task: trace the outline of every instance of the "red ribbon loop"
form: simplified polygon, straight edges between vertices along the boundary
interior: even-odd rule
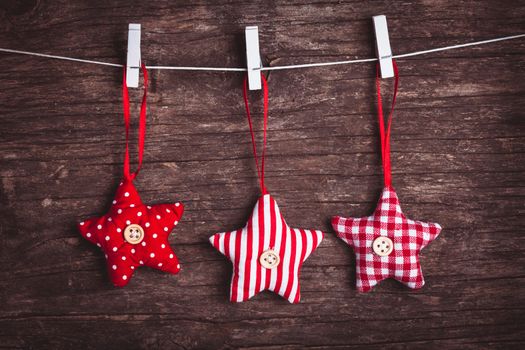
[[[393,60],[393,66],[395,79],[394,86],[394,93],[392,101],[392,105],[387,120],[387,129],[385,133],[385,130],[383,110],[380,87],[380,75],[379,64],[377,65],[376,82],[378,105],[378,114],[380,134],[381,143],[382,161],[385,187],[391,187],[391,173],[390,150],[390,139],[391,123],[397,95],[399,78],[397,63]]]
[[[264,107],[263,118],[264,116],[263,139],[263,149],[261,159],[261,166],[259,166],[259,162],[257,152],[255,138],[250,111],[248,96],[247,76],[245,77],[243,87],[243,93],[246,110],[246,114],[248,120],[251,137],[253,152],[255,160],[258,175],[260,182],[260,187],[263,195],[268,193],[265,187],[264,181],[265,158],[267,139],[267,133],[268,111],[268,88],[266,79],[262,73],[261,75],[262,85],[263,89]]]
[[[142,62],[141,67],[143,73],[144,85],[144,91],[140,110],[139,129],[138,152],[138,163],[136,171],[130,174],[129,147],[130,112],[130,107],[128,90],[126,82],[126,67],[124,67],[123,82],[123,106],[126,137],[126,143],[124,165],[124,176],[128,179],[133,180],[138,174],[142,166],[143,157],[146,126],[146,105],[148,81],[148,75],[145,64]]]

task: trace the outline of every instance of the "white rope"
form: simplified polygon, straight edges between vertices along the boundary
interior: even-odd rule
[[[121,64],[117,64],[98,61],[82,59],[73,58],[69,57],[54,55],[45,54],[25,51],[16,50],[10,49],[0,48],[0,51],[10,53],[18,54],[35,56],[55,59],[73,61],[78,62],[95,64],[109,66],[120,67],[124,66]]]
[[[192,71],[232,71],[243,72],[248,70],[245,68],[231,68],[223,67],[225,68],[219,67],[195,67],[173,66],[146,66],[147,69],[166,70],[171,70]]]
[[[350,64],[356,63],[371,62],[377,61],[377,58],[369,58],[367,59],[358,59],[341,61],[318,63],[307,64],[291,65],[282,66],[266,67],[261,68],[262,71],[280,70],[291,69],[318,67],[337,65]]]
[[[486,40],[431,49],[409,53],[394,55],[393,58],[403,58],[427,54],[437,52],[467,47],[487,44],[496,42],[516,39],[525,37],[525,34],[520,34],[509,36]],[[378,61],[377,58],[369,58],[365,59],[359,59],[340,61],[304,64],[266,67],[259,68],[262,71],[283,70],[292,69],[318,67]],[[11,49],[0,48],[0,52],[35,56],[63,60],[100,65],[116,67],[124,67],[124,65],[120,64],[91,60],[74,58],[62,56],[38,53]],[[196,67],[174,66],[147,66],[148,69],[165,70],[194,71],[206,71],[243,72],[248,70],[245,68],[209,67]]]
[[[502,41],[516,39],[520,38],[525,37],[525,34],[521,34],[517,35],[509,36],[504,37],[486,40],[468,43],[449,46],[444,47],[409,53],[397,55],[394,55],[393,58],[402,58],[431,53],[436,52],[449,50],[467,47],[492,43]]]

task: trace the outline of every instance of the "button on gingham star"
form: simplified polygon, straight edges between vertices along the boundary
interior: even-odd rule
[[[356,281],[357,289],[361,292],[368,292],[377,284],[384,279],[393,278],[414,289],[420,288],[425,284],[419,260],[419,252],[438,236],[441,230],[441,225],[434,223],[428,223],[407,219],[401,210],[398,198],[393,188],[388,186],[383,189],[381,197],[375,211],[371,216],[362,218],[345,218],[336,216],[332,220],[332,226],[342,240],[354,248],[356,259]],[[372,247],[372,243],[376,238],[381,236],[388,237],[392,240],[394,245],[393,250],[388,256],[380,256],[375,253]]]

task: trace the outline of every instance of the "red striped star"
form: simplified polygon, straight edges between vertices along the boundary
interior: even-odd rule
[[[318,246],[324,237],[322,231],[290,228],[283,218],[275,201],[268,193],[259,198],[245,227],[234,231],[218,233],[210,237],[210,241],[213,246],[233,262],[233,272],[230,290],[230,301],[235,302],[241,302],[249,299],[264,290],[270,290],[284,297],[291,303],[298,303],[300,299],[299,275],[302,264]]]

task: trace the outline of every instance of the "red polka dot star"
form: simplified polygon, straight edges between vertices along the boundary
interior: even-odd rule
[[[148,206],[142,202],[133,182],[141,168],[143,157],[146,123],[147,72],[143,63],[142,69],[144,76],[144,92],[139,121],[138,164],[136,172],[130,173],[129,150],[129,141],[130,113],[128,92],[126,84],[125,69],[123,83],[124,116],[126,135],[126,141],[124,163],[124,177],[117,190],[109,212],[105,216],[91,218],[78,224],[78,228],[82,236],[102,249],[106,257],[109,276],[115,286],[123,287],[128,284],[136,268],[143,265],[174,274],[180,272],[180,264],[168,241],[169,234],[178,223],[183,213],[183,205],[179,203]]]
[[[93,218],[79,223],[78,227],[82,236],[102,249],[107,260],[108,272],[111,280],[115,286],[123,287],[128,283],[136,268],[143,265],[158,269],[162,271],[174,274],[180,272],[180,264],[168,241],[169,234],[178,223],[183,213],[183,205],[179,203],[148,206],[143,204],[131,180],[124,179],[118,189],[109,212],[105,216]]]

